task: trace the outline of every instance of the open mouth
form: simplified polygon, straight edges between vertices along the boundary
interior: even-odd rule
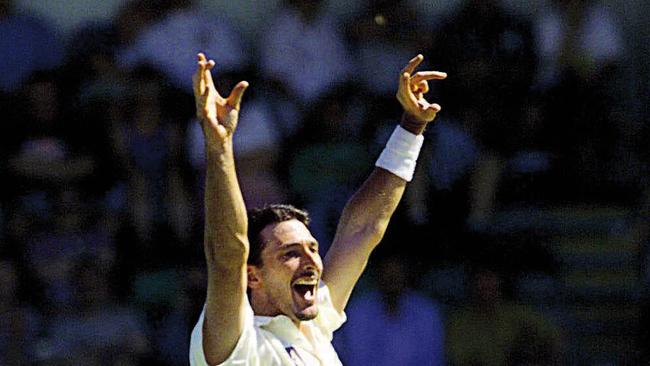
[[[292,287],[294,291],[298,296],[301,299],[307,302],[313,302],[315,298],[316,289],[318,284],[318,280],[311,278],[307,279],[299,279],[293,283]]]

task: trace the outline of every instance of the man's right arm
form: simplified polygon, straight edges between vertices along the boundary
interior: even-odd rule
[[[249,248],[247,236],[247,221],[246,210],[236,175],[234,160],[232,136],[236,127],[241,98],[248,84],[244,82],[238,83],[228,98],[220,97],[215,88],[210,74],[214,64],[213,60],[208,61],[203,54],[199,54],[198,69],[193,79],[197,116],[201,123],[205,139],[206,157],[204,250],[206,258],[208,278],[207,295],[203,328],[203,348],[206,360],[211,365],[218,364],[226,360],[234,349],[243,330],[246,313],[246,264]]]

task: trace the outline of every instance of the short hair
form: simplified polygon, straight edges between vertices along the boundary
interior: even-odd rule
[[[250,247],[249,254],[247,262],[249,265],[262,266],[261,254],[265,244],[262,240],[261,233],[265,227],[271,224],[278,223],[295,219],[301,222],[306,226],[309,226],[310,220],[308,212],[297,208],[288,204],[271,204],[263,207],[252,209],[248,211],[248,236]]]

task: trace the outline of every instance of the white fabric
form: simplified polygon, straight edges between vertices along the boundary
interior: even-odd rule
[[[391,136],[375,165],[387,170],[408,182],[412,180],[416,164],[416,161],[423,143],[424,137],[421,135],[416,135],[404,129],[398,125]]]
[[[256,366],[307,365],[340,366],[341,363],[331,343],[333,332],[341,326],[346,320],[345,314],[338,313],[333,307],[328,288],[322,283],[318,290],[317,299],[319,306],[319,314],[314,320],[303,323],[308,327],[314,339],[314,344],[310,343],[287,316],[281,315],[273,317],[255,316],[252,309],[246,300],[247,311],[243,333],[230,357],[219,366]],[[190,366],[208,366],[203,350],[202,332],[204,317],[203,311],[192,333],[190,349]],[[300,359],[294,361],[291,355]]]

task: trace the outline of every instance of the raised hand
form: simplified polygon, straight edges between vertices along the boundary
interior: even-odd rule
[[[197,117],[201,123],[206,140],[209,146],[217,146],[222,144],[230,138],[236,129],[241,101],[244,93],[249,84],[245,81],[241,81],[235,86],[230,94],[227,98],[223,98],[217,91],[212,78],[211,71],[215,64],[213,60],[207,60],[203,53],[198,54],[197,70],[193,77],[193,87],[196,106]]]
[[[396,97],[404,109],[405,117],[403,123],[410,125],[408,129],[413,131],[421,133],[429,122],[433,121],[438,113],[441,109],[440,105],[428,102],[423,96],[429,91],[428,80],[441,80],[446,78],[447,74],[443,72],[433,71],[421,71],[413,74],[418,65],[423,61],[424,57],[420,54],[410,60],[410,62],[401,70],[398,91]]]

